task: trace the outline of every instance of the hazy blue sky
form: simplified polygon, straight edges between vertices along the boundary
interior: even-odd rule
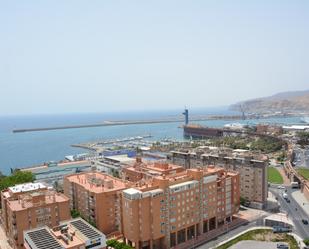
[[[309,1],[269,1],[204,1],[158,1],[114,1],[55,1],[21,1],[0,0],[0,115],[38,113],[93,112],[181,108],[185,105],[189,107],[202,107],[227,105],[240,100],[267,95],[282,91],[309,89]]]

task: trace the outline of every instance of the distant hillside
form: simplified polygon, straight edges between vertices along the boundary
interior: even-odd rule
[[[305,90],[307,91],[302,91],[284,92],[276,94],[272,96],[255,99],[244,101],[234,104],[229,108],[232,110],[239,111],[247,113],[251,113],[264,114],[277,112],[286,113],[304,112],[309,113],[309,90]]]

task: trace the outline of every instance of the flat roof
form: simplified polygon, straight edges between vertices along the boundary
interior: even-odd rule
[[[90,225],[82,219],[80,218],[73,220],[69,222],[70,224],[80,232],[87,238],[90,240],[102,237],[104,235],[92,226]]]
[[[126,155],[116,155],[114,156],[105,156],[106,159],[114,160],[119,162],[121,163],[133,162],[137,161],[133,158],[131,158]]]
[[[46,188],[48,187],[44,184],[40,182],[35,182],[37,183],[28,183],[16,185],[8,188],[11,192],[16,193],[32,191],[40,189]]]
[[[283,129],[289,129],[302,130],[309,129],[309,125],[291,125],[289,126],[283,126]]]
[[[191,184],[195,184],[199,182],[196,180],[191,180],[193,181],[188,181],[181,183],[173,185],[172,185],[168,188],[173,189],[180,187],[186,186]]]
[[[73,182],[82,186],[86,189],[92,192],[99,193],[113,191],[121,190],[125,188],[126,188],[126,183],[122,180],[118,178],[113,177],[107,174],[104,174],[100,172],[82,172],[84,173],[80,173],[67,176],[65,177],[71,182]],[[98,184],[95,183],[97,182]]]
[[[29,197],[29,199],[13,200],[9,200],[9,205],[11,210],[16,211],[24,210],[34,206],[35,205],[36,205],[33,201],[32,197],[39,195],[42,195],[44,198],[44,202],[41,204],[39,205],[44,206],[45,204],[56,203],[57,203],[69,201],[69,198],[63,194],[54,192],[51,194],[46,193],[48,192],[46,189],[46,192],[40,193],[23,194],[27,197],[28,195]]]
[[[130,189],[123,190],[123,192],[129,195],[138,194],[143,193],[141,191],[134,188],[128,188]]]
[[[288,214],[282,213],[276,213],[278,214],[273,214],[268,216],[265,218],[263,219],[268,220],[274,221],[281,222],[291,225],[293,225],[293,221],[291,221],[287,215]]]
[[[52,249],[61,249],[65,248],[63,247],[62,246],[49,231],[47,227],[43,227],[38,229],[25,232],[25,236],[27,240],[27,242],[32,246],[30,247],[36,246],[33,248],[38,249],[47,249],[45,248]],[[30,242],[29,240],[30,238]]]

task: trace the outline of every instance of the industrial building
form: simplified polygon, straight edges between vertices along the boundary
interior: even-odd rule
[[[46,226],[29,230],[24,232],[24,245],[25,249],[81,249],[85,248],[98,249],[102,249],[106,248],[106,239],[105,235],[92,226],[80,218],[75,219],[63,222],[58,226],[51,228]]]
[[[1,192],[1,199],[2,211],[1,216],[3,227],[9,240],[9,242],[13,248],[23,248],[23,231],[43,226],[47,226],[52,227],[58,225],[62,221],[70,219],[69,199],[64,195],[49,189],[42,183],[27,183],[25,184],[17,185],[9,188]]]

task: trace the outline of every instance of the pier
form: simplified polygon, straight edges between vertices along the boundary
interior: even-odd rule
[[[43,127],[32,128],[16,129],[13,130],[13,133],[31,132],[40,131],[58,130],[67,129],[85,128],[100,127],[109,126],[132,125],[154,124],[163,123],[180,123],[184,122],[183,117],[170,117],[172,118],[145,120],[138,120],[116,121],[105,121],[101,123],[89,124],[69,125],[65,126]],[[212,120],[242,120],[244,116],[240,115],[195,115],[190,118],[190,122],[194,122]],[[253,119],[281,117],[290,117],[296,115],[272,115],[262,116],[254,114],[245,116],[247,120]]]
[[[88,128],[97,127],[111,126],[130,125],[156,124],[161,123],[179,123],[184,122],[183,118],[181,117],[176,117],[174,118],[158,119],[148,120],[116,121],[105,121],[101,123],[91,124],[86,124],[72,125],[64,126],[44,127],[30,128],[18,129],[14,129],[12,133],[32,132],[39,131],[60,130],[65,129]],[[237,120],[242,119],[242,115],[215,115],[211,116],[201,115],[196,115],[194,118],[194,116],[189,120],[194,122],[212,120]],[[248,119],[258,118],[260,117],[254,116],[249,116]]]

